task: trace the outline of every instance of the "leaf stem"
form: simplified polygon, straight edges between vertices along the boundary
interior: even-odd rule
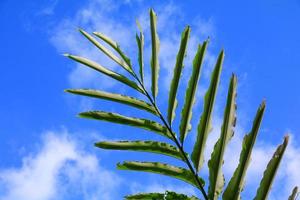
[[[197,172],[196,171],[193,167],[190,160],[186,154],[183,148],[183,144],[181,144],[172,130],[171,125],[167,122],[157,106],[155,101],[153,99],[149,94],[144,85],[140,80],[137,75],[133,71],[133,76],[138,82],[142,88],[144,92],[144,95],[148,98],[150,102],[157,112],[157,113],[159,116],[159,117],[170,133],[173,139],[173,140],[179,149],[188,167],[194,176],[195,180],[196,181],[203,196],[205,200],[209,200],[205,190],[202,185]]]

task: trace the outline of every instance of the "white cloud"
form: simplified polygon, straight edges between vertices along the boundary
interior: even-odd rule
[[[146,39],[145,52],[145,64],[146,80],[149,80],[149,68],[151,47],[150,43],[149,18],[147,8],[140,9],[135,16],[130,16],[129,22],[123,19],[127,17],[119,10],[121,5],[126,4],[126,2],[120,2],[112,4],[109,0],[91,0],[87,5],[78,10],[74,17],[62,20],[54,31],[51,40],[60,53],[69,52],[87,57],[97,61],[103,65],[121,73],[121,68],[111,61],[85,39],[76,31],[77,27],[81,27],[90,32],[99,31],[104,33],[120,43],[122,48],[126,52],[130,55],[134,55],[132,61],[136,65],[136,53],[137,49],[135,39],[136,27],[134,17],[137,16],[145,32]],[[155,7],[158,17],[158,28],[160,39],[161,48],[160,53],[161,75],[161,80],[165,83],[162,89],[164,94],[166,89],[168,89],[171,78],[170,74],[172,73],[180,41],[180,36],[184,26],[177,26],[184,23],[184,17],[183,13],[179,7],[172,3],[160,5]],[[72,87],[92,87],[116,89],[115,81],[111,81],[103,76],[99,79],[99,74],[78,64],[75,69],[69,74],[69,80]],[[201,42],[209,36],[215,35],[213,20],[211,19],[205,20],[197,16],[197,20],[192,22],[192,32],[186,60],[186,67],[190,68],[199,42]],[[206,58],[206,62],[209,68],[206,67],[205,74],[211,69],[215,61],[215,57],[208,51]],[[188,78],[186,75],[184,79]]]
[[[42,144],[36,153],[29,154],[22,160],[22,166],[15,168],[5,169],[0,171],[0,189],[1,187],[0,199],[11,200],[19,199],[28,200],[46,200],[70,198],[80,196],[84,199],[99,199],[99,195],[103,199],[109,200],[113,198],[113,192],[118,186],[120,182],[120,178],[110,171],[105,169],[99,165],[99,160],[92,154],[81,149],[79,144],[75,140],[71,139],[69,134],[65,132],[61,133],[48,132],[44,135]]]
[[[51,38],[51,41],[60,53],[68,52],[87,57],[94,60],[111,69],[118,71],[117,65],[105,56],[76,30],[80,27],[89,32],[100,31],[114,39],[121,42],[122,47],[128,48],[129,44],[129,30],[127,25],[119,22],[111,17],[112,12],[116,10],[118,6],[114,6],[110,1],[104,0],[92,0],[86,6],[81,8],[71,19],[63,19],[55,29]],[[77,64],[75,69],[69,74],[69,79],[71,86],[78,87],[95,87],[110,88],[114,86],[114,82],[104,76],[99,76],[99,74],[92,70]]]

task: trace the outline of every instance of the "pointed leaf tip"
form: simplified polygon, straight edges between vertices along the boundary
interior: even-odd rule
[[[158,93],[158,82],[160,66],[159,65],[159,38],[157,32],[157,17],[153,10],[151,8],[150,13],[150,20],[151,38],[151,60],[150,65],[151,63],[152,82],[151,88],[152,94],[154,100],[154,102]]]
[[[218,57],[213,71],[211,74],[211,79],[209,87],[206,92],[205,94],[203,106],[203,111],[200,118],[197,129],[198,130],[196,142],[195,142],[193,150],[191,157],[194,165],[198,172],[202,166],[204,162],[204,154],[207,138],[212,129],[211,120],[212,122],[212,115],[214,107],[217,92],[221,73],[223,64],[223,53],[221,52]]]
[[[63,53],[62,55],[66,57],[70,57],[70,54],[68,53]]]
[[[224,175],[222,171],[222,166],[225,160],[223,159],[226,147],[229,142],[233,136],[236,118],[236,95],[237,97],[236,89],[237,85],[236,81],[236,77],[233,75],[231,78],[227,96],[227,100],[225,109],[223,122],[221,130],[221,134],[218,140],[215,145],[212,153],[211,158],[208,162],[209,172],[209,177],[210,183],[208,191],[208,195],[212,200],[216,200],[221,193],[225,183],[224,179]]]
[[[243,190],[245,179],[246,174],[251,158],[252,150],[255,143],[260,126],[263,116],[265,110],[265,106],[264,102],[262,102],[257,110],[255,118],[254,118],[251,131],[246,135],[245,135],[243,139],[242,148],[239,159],[239,163],[224,192],[223,193],[223,200],[240,200],[240,195],[242,190]]]
[[[182,71],[184,67],[184,63],[183,62],[186,55],[187,46],[189,37],[190,31],[189,27],[186,27],[182,33],[181,36],[181,40],[179,48],[176,59],[173,76],[170,87],[169,93],[168,112],[168,121],[170,125],[175,117],[175,116],[177,104],[177,100],[176,97]]]
[[[190,130],[191,125],[190,123],[192,116],[192,111],[195,100],[195,95],[197,90],[198,82],[201,72],[203,62],[208,42],[206,40],[201,46],[199,43],[197,51],[193,61],[193,66],[192,73],[190,79],[188,83],[188,86],[186,90],[185,97],[184,105],[181,112],[180,133],[180,139],[181,143],[183,143],[185,139],[186,136]]]
[[[263,177],[261,180],[259,188],[258,187],[256,195],[254,199],[255,200],[264,200],[268,198],[268,195],[272,187],[273,182],[277,172],[282,159],[285,151],[288,144],[288,136],[285,136],[282,144],[278,146],[272,157],[267,166],[264,172]]]
[[[142,27],[138,19],[136,19],[136,24],[140,32],[144,32],[143,31]]]
[[[297,185],[295,188],[294,186],[294,188],[291,195],[289,196],[288,200],[296,200],[299,194]]]
[[[288,145],[289,141],[289,135],[286,135],[284,138],[284,140],[283,145],[286,146]]]

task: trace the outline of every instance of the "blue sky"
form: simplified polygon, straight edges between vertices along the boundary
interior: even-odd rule
[[[107,59],[78,33],[77,28],[81,27],[90,32],[95,31],[104,32],[119,42],[136,65],[135,18],[139,19],[145,31],[146,41],[146,75],[149,81],[149,43],[148,10],[151,6],[158,13],[158,29],[161,40],[161,53],[160,58],[161,68],[159,97],[161,110],[166,110],[170,75],[173,69],[181,31],[187,24],[191,25],[192,31],[179,99],[182,99],[191,68],[191,63],[197,44],[210,36],[210,44],[201,79],[192,121],[195,128],[202,110],[202,98],[208,84],[209,76],[219,51],[224,47],[226,54],[224,68],[213,121],[214,128],[208,142],[207,156],[219,133],[228,82],[232,71],[238,75],[238,124],[235,135],[225,156],[224,172],[228,181],[236,165],[243,135],[250,129],[252,120],[258,105],[265,98],[267,102],[267,109],[253,157],[253,163],[250,167],[244,195],[245,199],[253,197],[266,164],[276,146],[281,142],[284,135],[290,133],[291,140],[270,199],[283,199],[296,183],[300,186],[300,159],[299,118],[300,108],[299,75],[300,29],[298,25],[300,20],[300,1],[254,1],[248,2],[233,1],[229,2],[209,1],[205,2],[191,1],[166,1],[162,3],[155,1],[131,0],[114,2],[110,0],[93,0],[77,2],[68,0],[36,1],[15,1],[1,0],[0,5],[2,31],[0,33],[1,82],[0,117],[0,199],[20,199],[41,200],[64,199],[119,199],[126,194],[135,192],[171,189],[198,195],[197,191],[181,182],[155,175],[115,170],[115,163],[124,160],[144,160],[146,155],[153,161],[159,159],[176,164],[172,159],[161,158],[156,155],[112,152],[95,149],[92,144],[100,139],[162,139],[145,131],[118,125],[81,119],[75,116],[78,112],[94,109],[113,111],[132,116],[144,116],[137,110],[133,111],[127,107],[70,95],[62,91],[67,88],[94,88],[137,96],[133,91],[91,70],[78,65],[61,55],[66,52],[87,56],[118,72],[122,72],[119,67]],[[192,131],[186,142],[192,146],[196,132]],[[176,124],[178,123],[182,104],[178,104]],[[200,172],[206,177],[207,168]]]

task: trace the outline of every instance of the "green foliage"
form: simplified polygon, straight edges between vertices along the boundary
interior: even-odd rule
[[[263,102],[258,109],[256,116],[254,120],[251,132],[244,137],[242,146],[242,150],[240,155],[238,167],[236,169],[223,194],[223,199],[226,200],[236,200],[240,199],[240,194],[243,189],[244,184],[244,180],[246,173],[248,167],[250,162],[252,150],[255,142],[263,116],[265,109],[265,102]]]
[[[192,115],[192,108],[194,104],[195,100],[195,96],[202,65],[204,59],[204,55],[207,47],[208,41],[204,41],[203,45],[199,45],[198,48],[197,52],[193,61],[193,69],[191,77],[189,81],[187,91],[186,89],[185,100],[184,105],[181,113],[180,134],[180,140],[182,144],[188,132],[191,128],[191,124],[190,123]]]
[[[225,183],[224,180],[224,176],[221,169],[224,161],[223,158],[226,146],[231,138],[232,138],[234,133],[233,129],[235,125],[236,121],[236,95],[237,79],[234,74],[231,79],[228,93],[227,98],[226,108],[225,108],[223,124],[221,129],[221,133],[220,137],[216,143],[213,151],[211,155],[211,159],[208,162],[210,187],[209,185],[208,196],[212,199],[217,199],[221,192]]]
[[[224,57],[224,52],[222,51],[219,56],[215,67],[212,73],[210,86],[209,87],[205,95],[204,102],[204,107],[203,111],[198,127],[198,132],[196,141],[191,157],[195,167],[198,172],[202,166],[204,162],[204,154],[205,146],[207,139],[209,133],[211,129],[211,121],[214,104],[221,71]]]
[[[191,197],[189,197],[183,194],[178,194],[174,192],[167,191],[164,193],[143,193],[134,195],[126,196],[126,200],[176,200],[199,200],[198,198],[193,196]]]
[[[118,163],[118,169],[127,170],[131,170],[142,171],[160,174],[176,178],[183,181],[188,183],[196,187],[199,187],[193,176],[195,175],[190,172],[190,171],[184,168],[174,166],[162,163],[156,162],[142,162],[130,161],[126,161],[122,163]],[[205,181],[200,178],[201,182],[201,187],[205,186],[204,185],[204,182]]]
[[[225,51],[221,51],[211,75],[211,80],[203,101],[203,111],[198,126],[197,138],[192,153],[186,151],[183,145],[186,137],[191,129],[192,110],[195,102],[197,89],[208,41],[199,46],[193,61],[193,69],[186,89],[179,127],[179,135],[174,131],[172,123],[175,117],[177,104],[177,93],[183,68],[190,31],[190,26],[186,27],[182,33],[178,51],[169,93],[167,116],[166,119],[156,104],[158,89],[159,65],[159,40],[157,30],[157,16],[151,8],[150,13],[151,51],[151,96],[144,84],[144,34],[138,22],[139,34],[136,34],[138,52],[139,76],[135,71],[130,60],[121,49],[117,42],[102,33],[94,32],[93,36],[83,30],[79,30],[93,45],[127,71],[128,76],[115,72],[89,59],[69,54],[64,54],[69,58],[118,81],[134,89],[139,97],[134,97],[97,90],[85,89],[67,89],[69,93],[120,103],[152,114],[157,120],[140,118],[102,111],[90,111],[79,113],[80,117],[132,126],[154,132],[164,137],[169,142],[153,141],[100,141],[95,143],[95,147],[112,150],[124,150],[153,153],[173,157],[186,167],[181,167],[159,162],[126,161],[117,164],[117,168],[123,170],[130,170],[160,174],[175,178],[190,184],[199,190],[204,200],[217,200],[222,193],[222,200],[239,200],[244,186],[245,178],[253,150],[265,109],[265,101],[261,104],[254,119],[251,131],[244,137],[238,166],[223,192],[225,181],[222,169],[226,148],[234,134],[234,129],[236,122],[236,95],[237,79],[235,75],[231,77],[220,135],[215,144],[208,163],[209,174],[208,183],[208,191],[204,188],[205,182],[198,174],[204,163],[204,153],[208,137],[212,127],[211,123],[216,96],[221,74]],[[256,200],[263,200],[267,199],[278,168],[288,143],[288,137],[285,137],[283,144],[279,146],[268,164],[255,197]],[[164,200],[199,200],[196,196],[189,197],[183,194],[178,194],[174,192],[167,191],[163,193],[144,193],[126,196],[125,199]],[[299,191],[296,186],[288,200],[295,200]],[[94,36],[108,45],[111,49],[102,45]],[[140,100],[140,95],[144,96],[148,100]]]
[[[68,89],[64,91],[79,95],[87,96],[102,99],[112,101],[124,104],[138,108],[149,112],[153,114],[158,115],[157,111],[156,110],[152,105],[144,101],[131,97],[124,95],[117,94],[101,91],[97,90],[83,89]]]
[[[95,146],[103,149],[118,150],[128,150],[145,152],[149,152],[153,153],[162,154],[176,158],[180,160],[184,160],[184,158],[180,152],[180,150],[176,147],[166,143],[153,141],[100,141],[102,142],[95,143]]]
[[[297,198],[299,194],[297,185],[295,188],[294,186],[294,188],[291,195],[289,196],[288,200],[296,200],[296,198]]]
[[[177,91],[179,84],[179,82],[181,75],[182,70],[184,65],[183,62],[184,58],[186,54],[187,45],[189,37],[190,31],[190,27],[187,27],[183,32],[181,38],[180,48],[179,49],[176,60],[176,65],[175,63],[173,78],[171,83],[169,95],[168,112],[168,120],[169,124],[171,124],[175,116],[175,111],[177,106],[177,102],[176,97]]]
[[[127,117],[116,113],[112,113],[100,111],[87,111],[89,112],[84,112],[79,114],[79,117],[106,121],[111,122],[128,125],[138,127],[155,132],[161,135],[165,136],[169,138],[173,138],[172,137],[170,133],[166,127],[156,122],[150,120],[144,119],[135,118],[131,117]]]
[[[154,100],[155,101],[158,91],[158,85],[159,67],[159,60],[158,55],[159,57],[159,40],[157,32],[157,17],[155,12],[154,12],[152,8],[150,11],[150,24],[151,32],[152,50],[151,62],[152,76],[152,85],[151,90],[152,88],[152,93]]]
[[[136,34],[136,39],[138,47],[138,56],[139,70],[140,78],[142,85],[144,82],[144,54],[143,56],[144,48],[144,35],[141,27],[138,21],[137,20],[137,25],[140,31],[140,35]]]
[[[263,200],[267,198],[268,194],[270,191],[272,184],[273,181],[278,168],[281,161],[284,153],[287,146],[289,137],[287,135],[284,139],[284,141],[276,150],[272,158],[269,162],[265,171],[259,187],[257,191],[256,198],[255,196],[254,200]]]

